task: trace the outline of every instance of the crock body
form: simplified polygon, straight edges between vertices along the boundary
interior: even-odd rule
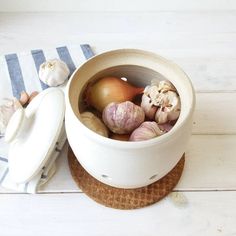
[[[195,95],[190,81],[185,73],[177,66],[173,63],[157,55],[140,50],[130,49],[121,49],[98,55],[88,61],[79,68],[72,76],[67,86],[65,122],[67,135],[69,143],[74,153],[81,165],[85,168],[87,172],[100,181],[109,185],[120,188],[136,188],[148,185],[156,181],[166,175],[178,162],[186,150],[187,144],[191,134],[193,113],[195,104]],[[109,75],[112,76],[126,77],[133,83],[143,86],[149,84],[151,80],[156,78],[160,80],[166,79],[172,82],[178,90],[181,101],[181,114],[176,124],[168,133],[154,139],[138,142],[132,142],[118,141],[103,137],[95,133],[84,126],[80,119],[80,114],[78,102],[86,84],[91,78],[96,79],[100,77]]]

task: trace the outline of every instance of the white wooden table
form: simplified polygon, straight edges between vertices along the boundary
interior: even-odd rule
[[[72,13],[0,13],[0,54],[23,51],[41,47],[53,47],[70,43],[89,43],[97,53],[116,48],[127,47],[139,48],[153,51],[176,62],[185,70],[192,80],[197,93],[197,103],[194,121],[193,132],[186,154],[186,162],[184,172],[180,181],[173,194],[156,204],[142,209],[127,211],[110,209],[96,203],[90,199],[77,188],[70,175],[66,157],[66,148],[58,161],[58,171],[52,180],[36,195],[18,194],[0,188],[0,235],[76,235],[124,235],[226,235],[236,235],[236,11],[183,11],[98,13],[94,12]]]

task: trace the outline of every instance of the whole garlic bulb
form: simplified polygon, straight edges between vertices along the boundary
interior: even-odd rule
[[[145,116],[144,112],[142,108],[129,101],[125,101],[127,102],[117,103],[111,103],[107,105],[103,111],[103,116],[102,114],[103,120],[104,122],[107,126],[113,133],[122,134],[126,134],[130,133],[136,128],[144,121],[145,117]]]
[[[93,131],[105,137],[108,137],[108,132],[107,128],[100,119],[91,112],[84,112],[80,114],[82,115],[81,116],[83,124]]]
[[[0,135],[4,135],[6,130],[7,125],[10,119],[13,114],[18,108],[22,107],[20,103],[16,98],[10,99],[6,99],[8,98],[4,99],[4,103],[0,106]]]
[[[164,133],[159,127],[157,123],[155,122],[145,121],[147,122],[143,122],[138,128],[133,131],[131,135],[129,140],[132,141],[140,141],[147,140],[153,138],[154,138],[163,134]]]
[[[63,84],[68,77],[70,72],[68,66],[62,61],[58,59],[51,59],[53,60],[49,60],[41,64],[39,70],[39,77],[41,81],[50,86],[57,86]]]

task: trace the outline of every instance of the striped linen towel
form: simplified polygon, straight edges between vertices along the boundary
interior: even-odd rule
[[[81,44],[83,45],[58,47],[55,49],[41,50],[33,50],[29,52],[0,56],[0,101],[4,98],[10,98],[14,96],[19,99],[21,92],[25,91],[30,94],[34,91],[41,91],[47,88],[48,86],[38,79],[38,74],[39,66],[45,61],[51,59],[58,58],[65,62],[68,65],[71,75],[78,66],[94,55],[94,54],[90,46],[86,44]],[[55,150],[49,160],[39,173],[28,182],[20,184],[13,183],[8,173],[8,152],[9,146],[5,143],[4,138],[0,138],[0,185],[6,188],[19,192],[32,193],[36,193],[39,186],[47,182],[56,170],[55,160],[59,155],[61,150],[65,143],[66,139],[65,129],[63,128]]]

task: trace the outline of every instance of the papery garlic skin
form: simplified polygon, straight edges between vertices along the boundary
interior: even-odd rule
[[[107,128],[101,120],[91,112],[82,112],[81,115],[82,123],[87,127],[93,131],[105,137],[108,137],[108,130]]]
[[[4,104],[0,105],[0,135],[4,135],[6,130],[7,125],[11,117],[17,109],[22,108],[22,107],[19,101],[15,98],[11,99],[5,98],[4,100],[3,98],[3,103]]]
[[[53,60],[49,60],[40,65],[39,72],[39,76],[40,80],[51,87],[54,87],[60,85],[64,83],[68,77],[70,72],[68,66],[62,61],[58,59],[51,59]]]
[[[161,130],[165,133],[169,132],[173,127],[173,125],[169,123],[163,123],[165,124],[160,124],[158,125]]]
[[[143,122],[145,118],[145,114],[142,108],[129,101],[125,101],[127,102],[117,103],[111,103],[107,105],[103,111],[103,120],[106,125],[113,133],[120,134],[129,134]]]
[[[129,141],[142,141],[154,138],[163,134],[164,132],[161,130],[156,122],[146,121],[147,122],[143,122],[138,128],[133,131],[130,137]]]

